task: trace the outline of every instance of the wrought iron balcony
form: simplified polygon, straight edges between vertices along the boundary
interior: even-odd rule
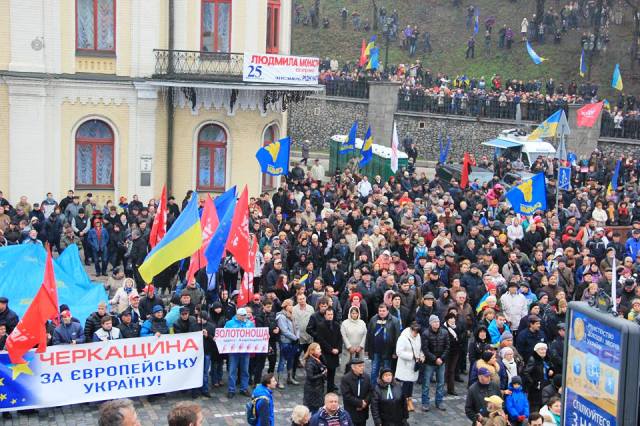
[[[179,50],[154,49],[154,53],[156,58],[156,62],[154,78],[167,79],[202,80],[228,80],[235,81],[242,80],[243,64],[243,54],[239,53],[229,53]]]

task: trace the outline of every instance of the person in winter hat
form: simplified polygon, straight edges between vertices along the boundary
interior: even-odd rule
[[[522,379],[518,376],[514,376],[512,379],[508,389],[512,392],[506,396],[505,405],[508,416],[512,426],[519,426],[525,424],[525,423],[529,416],[529,402],[527,396],[522,387]]]

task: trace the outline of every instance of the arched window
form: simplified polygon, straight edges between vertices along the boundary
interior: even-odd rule
[[[221,127],[214,124],[208,124],[201,128],[198,136],[197,167],[197,188],[203,190],[224,190],[226,181],[226,150],[227,136],[225,130]]]
[[[77,187],[113,188],[114,154],[114,138],[113,133],[109,125],[102,121],[93,119],[85,122],[78,128],[76,133],[75,164],[75,183]]]
[[[278,139],[278,130],[277,125],[273,124],[265,129],[263,136],[263,145],[261,146],[266,146]],[[271,190],[276,188],[279,177],[272,176],[264,173],[262,175],[262,190],[264,191]]]
[[[202,0],[201,29],[201,50],[207,52],[230,52],[231,42],[231,22],[232,0]]]

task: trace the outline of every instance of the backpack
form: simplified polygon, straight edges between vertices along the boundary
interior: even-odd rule
[[[253,399],[246,403],[245,407],[247,423],[252,426],[257,425],[258,421],[257,408],[257,404],[260,399],[266,400],[268,404],[269,399],[265,396],[259,396]]]

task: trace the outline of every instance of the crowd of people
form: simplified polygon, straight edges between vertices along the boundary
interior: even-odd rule
[[[559,212],[551,208],[526,217],[515,214],[505,199],[500,177],[515,166],[508,159],[480,159],[478,164],[494,169],[494,181],[461,188],[455,178],[447,185],[403,169],[386,181],[345,170],[330,176],[316,176],[304,165],[296,164],[277,190],[250,199],[250,230],[258,239],[253,296],[247,305],[236,306],[241,270],[231,255],[225,257],[212,287],[203,268],[192,281],[184,279],[188,263],[178,263],[146,284],[135,271],[148,252],[148,236],[156,209],[156,199],[144,204],[135,196],[98,206],[90,193],[81,197],[71,191],[60,202],[50,194],[40,203],[31,203],[24,196],[12,204],[0,194],[0,245],[49,243],[57,253],[74,243],[81,247],[86,262],[95,264],[95,272],[109,292],[110,304],[100,303],[82,325],[65,305],[60,306],[60,325],[48,324],[49,345],[70,344],[195,331],[202,332],[205,357],[202,388],[191,391],[194,398],[225,390],[230,400],[239,394],[252,398],[260,425],[273,425],[273,390],[300,385],[304,407],[298,424],[325,425],[336,419],[349,419],[355,425],[363,425],[370,416],[376,425],[404,425],[415,407],[415,386],[422,411],[445,411],[444,395],[466,394],[465,414],[473,424],[559,424],[566,307],[570,300],[590,301],[611,291],[613,259],[617,259],[618,314],[631,320],[640,320],[640,198],[638,194],[639,159],[622,157],[617,190],[607,193],[616,158],[598,152],[574,165],[571,190],[561,192]],[[220,355],[213,337],[217,328],[269,327],[269,352]],[[4,296],[0,300],[0,349],[19,320]],[[539,158],[530,169],[548,175],[548,206],[554,206],[556,160]],[[181,205],[169,197],[168,221],[171,225],[190,197],[188,193]],[[167,313],[175,308],[180,315],[168,321]]]

